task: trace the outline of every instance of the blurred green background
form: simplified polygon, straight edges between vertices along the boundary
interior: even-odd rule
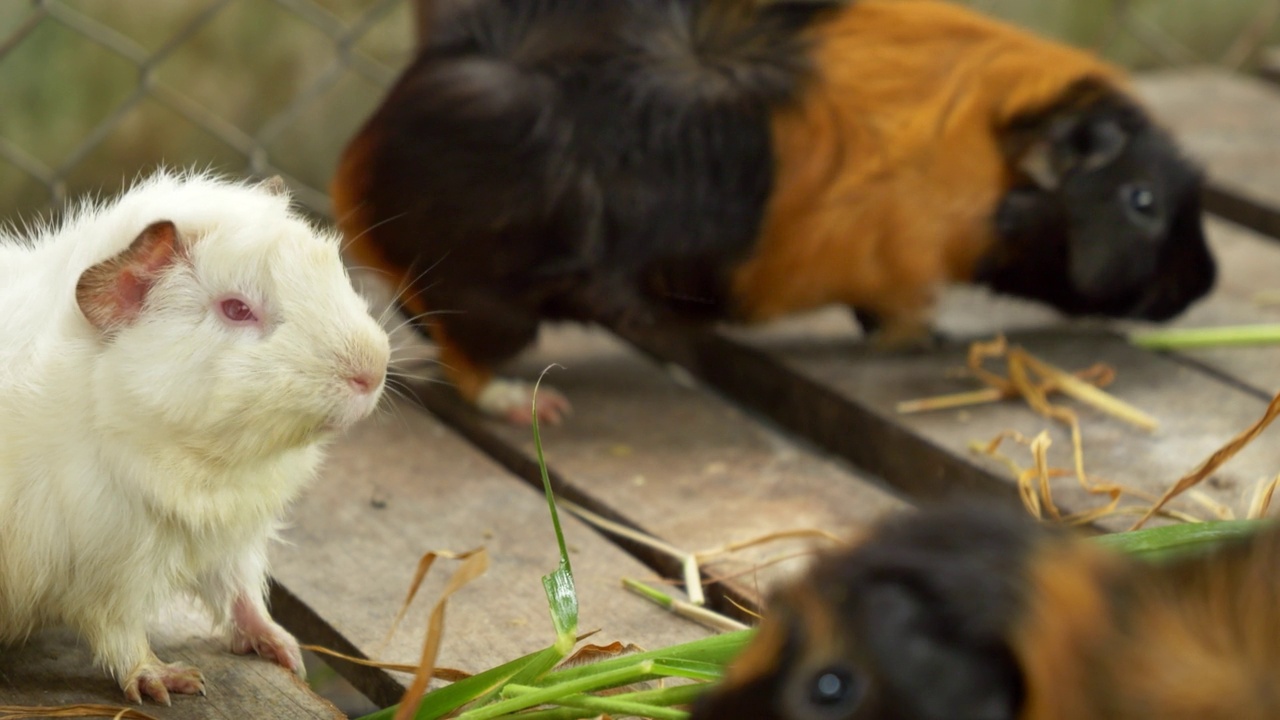
[[[321,212],[327,207],[323,192],[343,144],[373,107],[411,51],[413,28],[412,0],[46,0],[0,1],[0,218],[34,213],[82,192],[114,192],[129,178],[159,162],[212,167],[229,172],[284,172],[306,203]],[[1249,69],[1261,48],[1276,38],[1280,0],[969,0],[969,5],[1100,53],[1139,70],[1205,62]]]

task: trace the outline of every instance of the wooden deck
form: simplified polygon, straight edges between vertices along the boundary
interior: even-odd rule
[[[964,493],[982,493],[997,502],[1018,502],[1007,468],[972,454],[967,447],[1005,430],[1052,431],[1054,464],[1068,464],[1067,434],[1016,402],[912,416],[895,413],[897,401],[973,388],[948,372],[963,363],[968,342],[1005,330],[1013,341],[1063,368],[1107,362],[1119,373],[1110,391],[1157,417],[1161,428],[1151,435],[1082,408],[1087,468],[1093,473],[1156,494],[1254,420],[1280,386],[1280,348],[1248,348],[1155,354],[1128,345],[1116,324],[1070,323],[1040,308],[963,289],[947,296],[940,325],[950,342],[935,354],[889,356],[866,350],[845,312],[827,312],[764,329],[683,334],[637,333],[621,339],[601,329],[555,327],[509,372],[531,378],[552,361],[562,366],[547,377],[574,402],[575,413],[563,427],[543,429],[544,446],[557,491],[567,500],[692,552],[785,530],[808,528],[846,536],[889,510]],[[486,546],[493,561],[488,573],[450,601],[441,665],[475,672],[545,645],[553,638],[539,577],[555,568],[556,554],[528,431],[477,418],[440,385],[420,385],[414,403],[399,399],[336,446],[322,478],[295,509],[286,539],[274,552],[273,612],[303,640],[351,654],[407,663],[417,657],[429,607],[443,585],[447,564],[434,571],[395,637],[382,644],[422,552]],[[1216,292],[1174,324],[1183,326],[1280,322],[1280,307],[1256,303],[1257,292],[1280,288],[1280,90],[1265,82],[1208,70],[1181,70],[1142,77],[1139,87],[1155,111],[1209,170],[1209,232],[1222,269]],[[673,559],[565,517],[586,628],[602,628],[597,640],[621,639],[652,648],[709,633],[622,590],[620,578],[679,577]],[[197,658],[214,677],[209,698],[181,699],[172,710],[146,708],[158,717],[263,717],[265,703],[274,702],[271,718],[335,717],[336,712],[266,663],[218,654],[191,623],[168,623],[161,643],[175,656]],[[115,686],[86,667],[83,649],[54,633],[0,657],[0,702],[119,702]],[[787,541],[744,551],[705,564],[713,607],[741,616],[734,603],[752,605],[770,585],[803,567],[807,541]],[[1280,439],[1264,436],[1205,484],[1206,495],[1242,515],[1256,482],[1280,473]],[[408,676],[334,661],[334,667],[377,704],[396,702]],[[1063,508],[1082,509],[1098,502],[1063,482],[1055,487]],[[426,350],[402,332],[407,355]]]

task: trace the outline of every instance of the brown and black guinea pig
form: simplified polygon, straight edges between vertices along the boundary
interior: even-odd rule
[[[491,413],[527,421],[530,387],[495,377],[493,368],[532,343],[542,320],[641,322],[658,318],[757,323],[828,305],[846,305],[889,346],[927,337],[931,307],[944,284],[965,281],[1049,303],[1067,313],[1162,320],[1174,316],[1210,289],[1216,270],[1202,233],[1201,174],[1134,98],[1121,71],[1090,54],[936,0],[438,0],[422,49],[345,150],[331,186],[335,212],[357,262],[389,273],[404,309],[426,326],[441,348],[440,362],[463,396]],[[538,413],[553,421],[568,406],[560,396],[544,395]]]
[[[950,507],[892,517],[855,547],[820,557],[803,578],[772,596],[756,637],[732,664],[724,681],[697,701],[690,720],[1227,720],[1260,720],[1280,717],[1280,529],[1274,525],[1248,537],[1171,560],[1149,561],[1123,555],[1066,530],[1036,523],[1028,517],[969,507]]]

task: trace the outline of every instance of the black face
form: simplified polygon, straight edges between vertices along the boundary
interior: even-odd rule
[[[775,595],[753,645],[740,656],[725,682],[698,701],[691,720],[1015,720],[1023,709],[1023,676],[1003,635],[1020,610],[1019,577],[1038,530],[1028,519],[968,508],[950,508],[903,517],[891,522],[855,551],[823,557],[802,581]]]
[[[1103,103],[1072,118],[1045,123],[1040,183],[1013,189],[1002,199],[994,215],[998,244],[975,278],[1002,292],[1047,302],[1071,315],[1093,314],[1162,321],[1177,315],[1212,288],[1217,269],[1204,238],[1200,201],[1202,178],[1197,168],[1183,158],[1170,138],[1132,107]]]

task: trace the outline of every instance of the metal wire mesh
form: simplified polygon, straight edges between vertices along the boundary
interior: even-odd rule
[[[329,210],[324,188],[342,146],[375,105],[411,52],[413,40],[412,0],[184,0],[160,3],[149,0],[6,0],[0,4],[0,213],[7,217],[43,210],[81,192],[111,191],[123,181],[157,163],[209,166],[228,172],[284,175],[305,205],[320,213]],[[1280,34],[1280,0],[967,0],[970,5],[1139,68],[1209,63],[1242,68]]]
[[[0,8],[0,192],[7,212],[59,204],[70,194],[115,186],[147,167],[162,162],[261,175],[283,174],[305,205],[326,212],[325,178],[341,147],[408,57],[413,42],[407,0],[336,1],[325,4],[312,0],[190,0],[178,3],[126,0],[108,3],[39,0]]]

